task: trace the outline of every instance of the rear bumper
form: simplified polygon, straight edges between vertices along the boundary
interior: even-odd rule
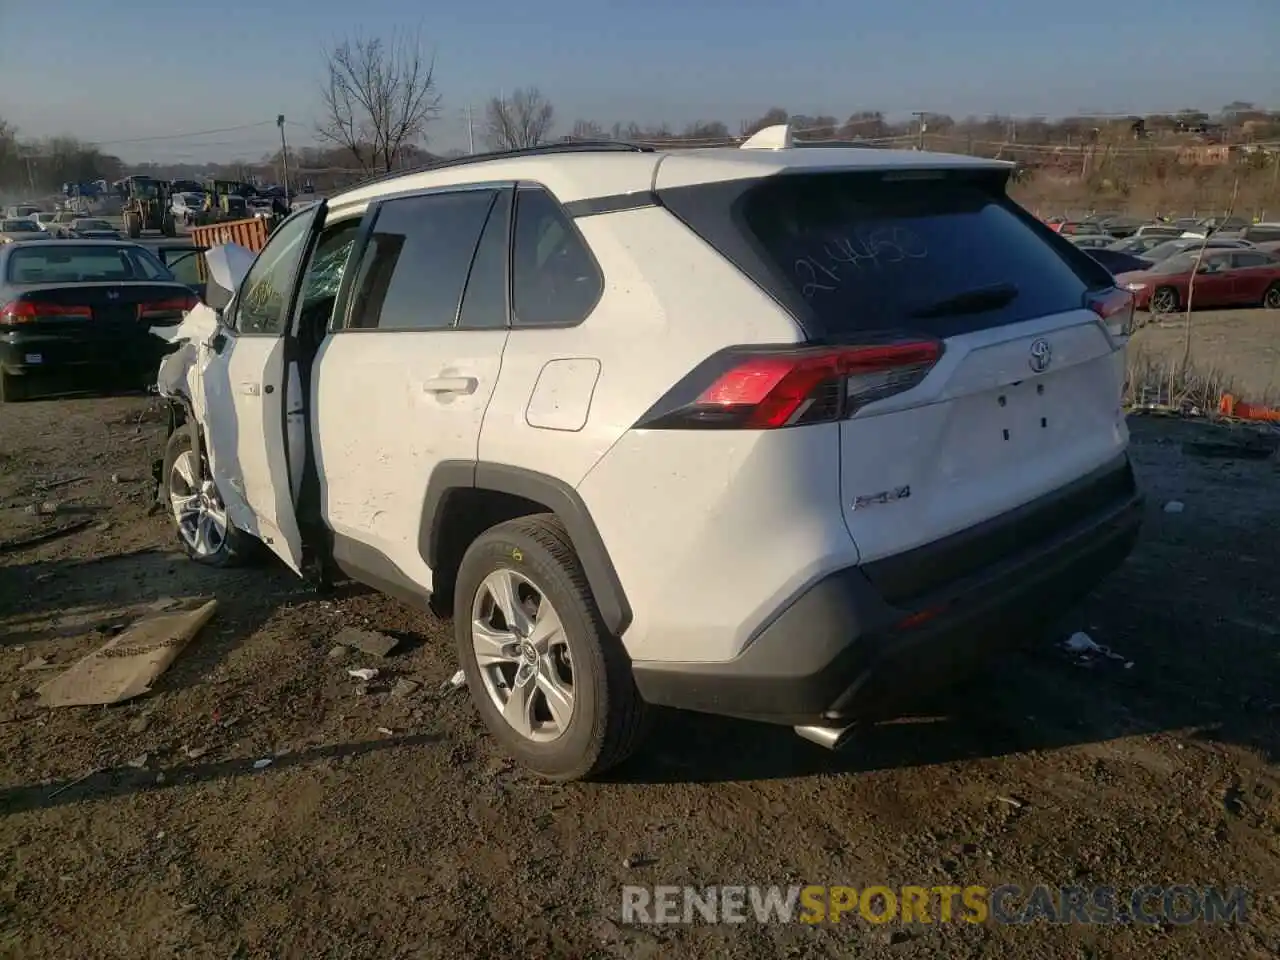
[[[1069,487],[947,539],[942,553],[935,544],[894,560],[892,567],[845,568],[812,585],[778,613],[734,661],[718,663],[635,662],[633,668],[638,690],[652,704],[785,724],[833,723],[890,718],[925,694],[975,670],[1000,649],[1017,644],[1020,637],[1067,611],[1123,562],[1133,548],[1141,526],[1143,502],[1126,457]],[[921,563],[958,571],[947,583],[916,573]],[[977,563],[966,569],[956,561],[967,549]],[[1084,516],[1069,509],[1084,503],[1091,508]],[[999,543],[1011,547],[999,556],[992,551]],[[926,590],[911,596],[913,585]]]
[[[0,336],[0,369],[9,374],[34,374],[90,367],[111,370],[138,372],[155,370],[166,350],[166,343],[149,333],[108,338],[80,338],[70,335],[10,333]]]

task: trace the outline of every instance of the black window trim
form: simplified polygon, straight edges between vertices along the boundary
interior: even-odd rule
[[[582,325],[595,313],[604,297],[607,285],[606,275],[595,253],[578,226],[578,219],[547,185],[535,180],[518,180],[512,202],[512,210],[509,228],[507,282],[508,286],[509,324],[511,330],[556,330],[571,329]],[[514,280],[515,274],[515,238],[519,215],[519,194],[521,189],[540,190],[546,194],[561,213],[570,232],[582,246],[599,280],[599,291],[589,307],[578,320],[523,325],[519,323],[516,309]]]
[[[512,305],[511,296],[511,248],[514,224],[514,193],[517,183],[511,180],[472,181],[399,191],[370,198],[352,248],[350,264],[356,265],[358,269],[345,271],[332,319],[326,335],[384,333],[418,333],[481,332],[489,330],[511,330]],[[486,190],[494,194],[471,255],[466,277],[452,323],[447,327],[418,328],[412,327],[383,328],[379,327],[351,327],[350,322],[354,299],[354,284],[359,273],[358,267],[367,249],[380,211],[387,204],[395,201]],[[512,212],[507,225],[506,301],[507,313],[505,326],[498,328],[462,327],[458,325],[462,304],[478,250],[498,198],[504,192],[511,192]]]

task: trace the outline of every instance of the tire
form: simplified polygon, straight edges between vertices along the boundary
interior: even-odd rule
[[[175,535],[190,559],[209,566],[223,568],[244,565],[257,557],[261,548],[259,542],[247,533],[236,528],[229,519],[225,519],[225,534],[217,542],[208,544],[209,549],[200,549],[183,531],[174,502],[175,492],[183,496],[187,491],[175,491],[175,469],[180,460],[191,457],[192,445],[188,430],[180,427],[170,437],[165,450],[162,478],[162,493],[174,526]],[[204,476],[203,456],[197,456],[193,465],[199,469],[199,478]]]
[[[162,223],[162,234],[166,237],[171,238],[176,236],[176,226],[173,218],[166,216]]]
[[[125,218],[126,233],[130,239],[136,239],[140,238],[142,231],[142,218],[134,214],[128,214]]]
[[[629,757],[643,738],[647,711],[633,680],[629,659],[619,640],[606,629],[578,558],[562,522],[550,513],[507,521],[482,533],[465,552],[456,580],[454,622],[459,659],[474,703],[493,736],[524,766],[545,778],[562,781],[584,779],[604,773]],[[540,594],[536,617],[543,616],[548,601],[562,628],[548,650],[532,655],[529,643],[506,643],[503,648],[524,648],[529,658],[520,662],[515,654],[500,668],[491,666],[482,671],[473,634],[473,620],[485,618],[491,601],[490,578],[508,579],[520,587],[520,591]],[[496,674],[506,669],[514,680],[536,663],[539,679],[521,686],[531,691],[533,710],[523,712],[526,718],[541,708],[541,728],[523,733],[505,719],[499,705],[502,692]],[[566,722],[559,724],[552,715],[543,680],[547,670],[557,667],[571,674],[567,685],[560,673],[558,690],[570,689],[572,706]],[[520,611],[536,624],[527,605]],[[536,629],[524,635],[537,639]],[[512,687],[508,687],[506,702],[510,703]]]
[[[12,374],[5,372],[0,372],[0,402],[7,403],[25,402],[30,396],[29,384],[26,377]]]
[[[1169,287],[1160,287],[1153,292],[1150,303],[1150,312],[1154,314],[1161,313],[1171,313],[1179,310],[1180,299],[1176,289]]]
[[[1264,308],[1280,310],[1280,283],[1273,283],[1265,292],[1262,304]]]

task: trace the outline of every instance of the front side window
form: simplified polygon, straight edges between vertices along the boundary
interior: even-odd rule
[[[242,334],[280,335],[284,327],[285,316],[296,272],[317,210],[290,220],[280,226],[252,265],[242,284],[237,299],[232,327]]]

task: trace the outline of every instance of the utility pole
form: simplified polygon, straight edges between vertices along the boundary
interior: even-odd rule
[[[917,119],[918,128],[917,135],[917,149],[923,152],[925,144],[924,137],[927,125],[925,119],[927,115],[925,111],[916,111],[912,113]]]
[[[285,116],[281,114],[277,116],[277,124],[280,132],[281,144],[281,161],[283,185],[285,193],[285,203],[287,207],[290,202],[290,194],[288,168],[288,164],[287,145],[285,131]]]
[[[468,132],[469,146],[469,153],[474,155],[475,151],[474,133],[473,114],[472,107],[469,103],[466,108],[466,115]]]

